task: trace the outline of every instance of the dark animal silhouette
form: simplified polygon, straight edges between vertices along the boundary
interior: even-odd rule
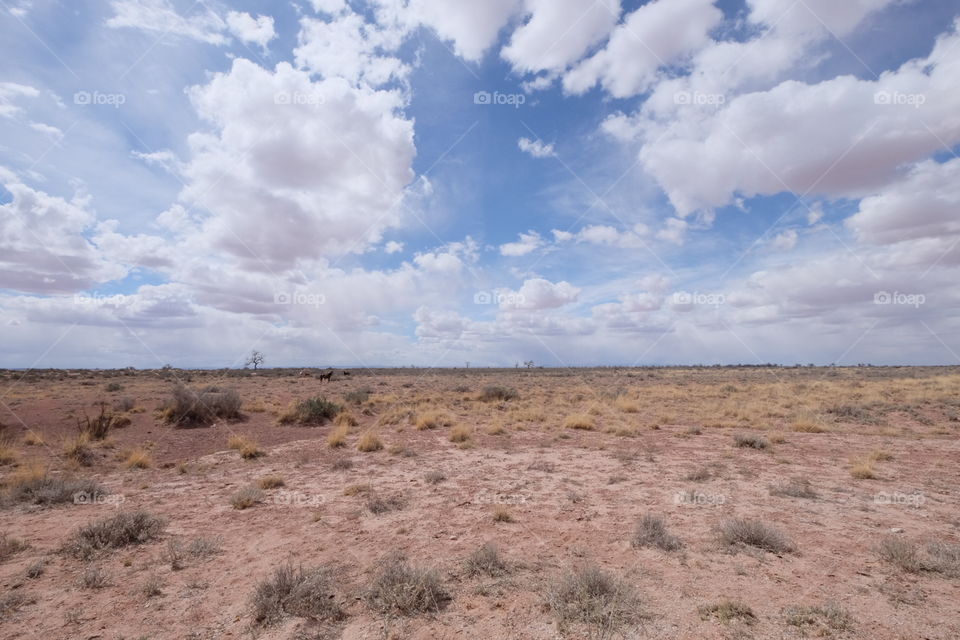
[[[333,372],[332,371],[324,374],[319,374],[318,378],[322,381],[326,380],[327,381],[331,381],[332,379]]]
[[[351,375],[350,372],[346,371],[343,371],[343,376],[348,377]]]

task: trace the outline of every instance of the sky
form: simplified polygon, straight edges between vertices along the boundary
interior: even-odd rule
[[[707,364],[959,364],[960,343],[960,6],[952,0],[438,0],[0,0],[0,367],[240,367],[253,349],[264,353],[264,366],[509,366],[528,361],[544,366]]]

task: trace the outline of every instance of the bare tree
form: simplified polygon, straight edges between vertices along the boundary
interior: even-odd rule
[[[264,357],[262,353],[256,350],[254,350],[246,361],[245,364],[245,368],[252,365],[255,370],[264,362]]]

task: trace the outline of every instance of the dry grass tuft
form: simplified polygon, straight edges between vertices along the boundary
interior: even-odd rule
[[[222,390],[214,386],[208,386],[198,391],[179,385],[174,389],[173,397],[164,410],[163,415],[165,421],[178,427],[189,427],[209,425],[219,418],[230,420],[239,419],[242,415],[240,411],[242,403],[238,393],[234,390]]]
[[[36,464],[20,468],[2,481],[2,503],[29,503],[41,505],[71,503],[91,503],[108,494],[106,489],[93,480],[60,474],[52,475],[41,465]]]
[[[777,554],[790,553],[796,550],[795,546],[786,535],[776,528],[761,521],[743,518],[733,518],[723,522],[719,529],[720,542],[729,547],[744,545],[756,548]]]
[[[371,431],[368,431],[361,435],[358,441],[357,449],[362,452],[371,452],[378,451],[383,449],[383,444],[377,434]]]
[[[124,467],[128,469],[146,469],[152,467],[154,463],[148,452],[141,448],[138,448],[131,451],[124,461]]]
[[[334,419],[334,425],[341,427],[349,427],[356,426],[359,424],[357,420],[349,411],[344,410],[338,413]]]
[[[565,419],[564,426],[569,429],[592,430],[596,427],[596,421],[591,415],[585,414],[572,414]]]
[[[843,607],[833,602],[829,602],[822,605],[812,606],[800,606],[788,607],[784,612],[786,625],[799,627],[806,635],[810,633],[816,637],[830,637],[832,631],[844,632],[853,630],[854,621],[852,617]]]
[[[681,540],[677,536],[670,534],[662,517],[651,514],[645,514],[638,523],[631,544],[635,547],[656,547],[664,551],[675,551],[683,547]]]
[[[814,499],[818,497],[817,492],[812,488],[809,480],[805,478],[794,478],[789,480],[779,482],[769,488],[770,495],[785,497],[792,497],[808,499]]]
[[[338,448],[345,447],[348,434],[349,434],[349,429],[346,425],[342,425],[330,431],[327,438],[327,443],[330,448]]]
[[[42,446],[46,444],[45,439],[42,434],[36,431],[32,430],[28,430],[25,434],[23,440],[24,444],[28,446]]]
[[[254,459],[266,455],[265,451],[261,449],[256,441],[249,437],[244,435],[234,434],[228,440],[228,447],[239,452],[240,456],[244,459]]]
[[[230,503],[234,509],[243,510],[254,506],[263,502],[266,496],[262,489],[254,484],[240,489],[234,493],[230,500]]]
[[[88,560],[101,550],[122,548],[127,546],[143,544],[154,540],[159,537],[166,525],[166,520],[145,511],[139,510],[131,512],[121,512],[114,516],[102,519],[84,526],[74,532],[64,547],[64,551],[76,557]]]
[[[258,481],[258,486],[262,489],[267,490],[286,486],[283,478],[277,475],[269,475],[261,477]]]
[[[850,472],[851,476],[856,479],[875,479],[879,476],[877,476],[873,461],[869,459],[864,459],[860,460],[854,460]]]
[[[492,577],[503,575],[509,572],[509,565],[501,558],[498,546],[491,542],[487,542],[467,557],[464,562],[465,573],[469,576],[484,575]]]
[[[727,623],[737,621],[750,625],[756,623],[757,619],[755,615],[750,607],[738,601],[728,600],[724,600],[720,602],[710,605],[704,605],[698,608],[698,611],[702,620],[707,620],[714,618],[723,623]]]
[[[493,510],[493,522],[502,522],[507,523],[514,522],[514,518],[511,512],[505,505],[496,505]]]
[[[256,623],[265,626],[278,622],[286,615],[309,618],[313,620],[334,621],[342,619],[346,614],[336,600],[335,575],[334,569],[324,566],[306,569],[288,563],[276,568],[271,578],[258,583],[252,598],[253,617]]]
[[[881,541],[878,547],[878,554],[882,560],[896,566],[905,572],[912,573],[927,572],[944,574],[950,577],[960,577],[960,545],[936,541],[928,542],[924,548],[916,543],[892,536],[888,536]]]
[[[478,399],[482,401],[509,401],[519,399],[520,395],[514,388],[494,385],[484,387],[480,394]]]
[[[340,405],[330,401],[321,395],[308,399],[295,402],[279,419],[280,424],[297,424],[303,426],[318,426],[334,418],[341,410]]]
[[[624,580],[603,570],[595,565],[589,564],[570,571],[560,576],[547,592],[547,603],[557,619],[563,632],[570,623],[588,624],[597,628],[602,637],[609,636],[618,628],[639,618],[640,601],[632,587]]]
[[[454,424],[454,419],[443,411],[434,410],[418,415],[415,424],[417,430],[424,430],[450,426]]]
[[[371,608],[383,614],[396,614],[407,616],[440,610],[450,598],[442,583],[439,573],[434,570],[410,565],[402,553],[392,553],[379,560],[375,574],[367,590],[366,601]]]
[[[769,448],[769,442],[761,436],[750,434],[736,434],[734,437],[735,446],[743,448],[752,448],[758,450],[763,450]]]
[[[67,440],[64,445],[64,456],[69,460],[81,466],[91,466],[96,459],[96,455],[90,443],[89,437],[83,433],[73,438]]]
[[[449,439],[451,442],[458,443],[467,442],[472,437],[472,429],[465,425],[458,425],[452,428],[449,435]]]

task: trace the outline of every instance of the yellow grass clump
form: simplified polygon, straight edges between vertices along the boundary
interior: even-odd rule
[[[463,425],[459,425],[450,430],[449,440],[452,442],[459,443],[467,442],[471,438],[472,430],[470,427]]]
[[[640,409],[639,403],[635,400],[622,396],[618,396],[614,402],[614,406],[621,411],[625,413],[639,413]]]
[[[584,430],[593,430],[596,426],[596,421],[592,416],[585,414],[572,414],[565,419],[564,425],[566,428]]]
[[[282,477],[275,475],[262,476],[258,481],[259,488],[266,490],[285,486],[285,482]]]
[[[244,435],[234,434],[228,440],[228,447],[239,452],[242,458],[247,459],[253,459],[265,455],[265,453],[254,440]]]
[[[334,424],[339,427],[347,427],[356,426],[358,423],[357,419],[348,411],[342,411],[336,415],[334,419]]]
[[[23,443],[29,446],[41,446],[45,444],[45,440],[42,434],[38,432],[32,430],[28,430],[24,436]]]
[[[863,459],[865,460],[855,461],[850,471],[852,477],[856,479],[877,479],[873,461],[869,459]]]
[[[434,410],[418,415],[415,425],[418,430],[434,429],[434,428],[450,426],[454,423],[453,418],[444,412],[438,410]]]
[[[138,448],[131,451],[126,458],[124,462],[124,467],[128,469],[146,469],[153,466],[153,461],[148,452],[141,448]]]
[[[379,437],[373,431],[368,431],[361,435],[358,441],[357,449],[362,452],[373,452],[383,449],[383,444]]]

